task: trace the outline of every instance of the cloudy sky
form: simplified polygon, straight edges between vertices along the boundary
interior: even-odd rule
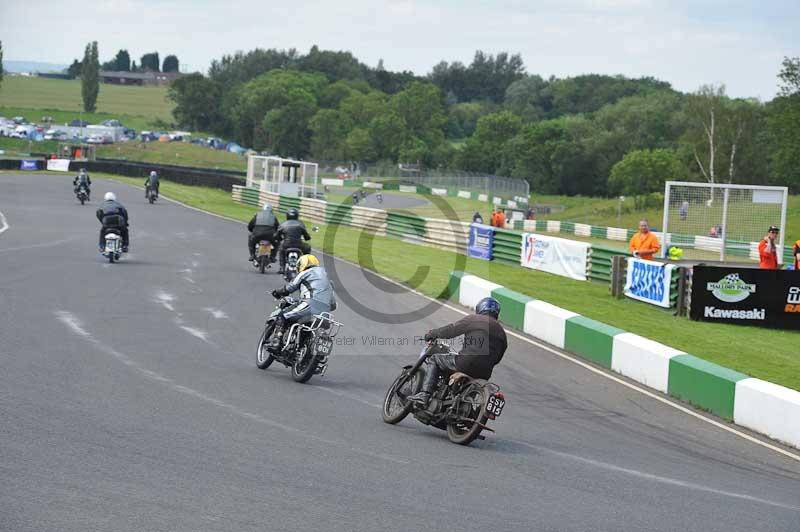
[[[124,47],[136,59],[146,52],[159,51],[161,58],[172,52],[193,69],[205,71],[213,58],[237,51],[257,48],[296,48],[304,53],[315,43],[324,49],[349,50],[362,61],[374,66],[382,57],[386,68],[425,74],[440,60],[470,62],[475,50],[520,52],[529,73],[559,77],[589,73],[653,76],[667,81],[681,91],[692,91],[705,83],[726,84],[729,96],[771,99],[777,91],[776,77],[783,56],[800,56],[800,3],[796,0],[559,0],[280,0],[119,0],[70,2],[62,0],[0,0],[0,35],[7,60],[25,60],[67,63],[80,56],[87,41],[99,41],[102,62]]]

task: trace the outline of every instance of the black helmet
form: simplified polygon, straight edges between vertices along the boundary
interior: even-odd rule
[[[500,304],[495,298],[491,297],[485,297],[478,302],[476,306],[476,314],[483,315],[487,315],[491,316],[496,319],[498,319],[501,309]]]
[[[299,211],[295,208],[291,208],[287,211],[286,215],[286,219],[289,220],[297,220],[299,217]]]

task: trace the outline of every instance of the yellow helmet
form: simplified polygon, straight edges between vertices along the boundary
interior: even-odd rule
[[[297,267],[298,273],[304,272],[307,268],[312,267],[319,266],[320,264],[319,260],[315,256],[310,254],[306,254],[301,256],[297,261],[296,265]]]

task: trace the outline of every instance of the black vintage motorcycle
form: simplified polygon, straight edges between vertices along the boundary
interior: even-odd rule
[[[81,184],[82,185],[78,185],[76,192],[76,198],[80,201],[81,205],[84,205],[86,201],[89,201],[89,191],[85,185]]]
[[[272,347],[272,337],[276,330],[278,316],[286,308],[298,301],[290,297],[284,297],[279,300],[277,306],[268,317],[257,347],[257,368],[266,370],[276,360],[290,369],[294,380],[305,384],[315,373],[324,376],[333,347],[333,339],[341,329],[342,324],[334,320],[332,314],[325,312],[314,316],[313,320],[307,323],[295,323],[285,332],[280,346]]]
[[[410,412],[419,422],[447,431],[448,437],[455,444],[468,445],[476,439],[485,439],[481,434],[482,430],[495,431],[487,426],[488,421],[496,419],[502,412],[506,401],[498,386],[482,379],[474,379],[463,373],[457,372],[447,377],[441,377],[426,407],[410,401],[409,397],[420,391],[425,371],[424,364],[434,354],[451,352],[448,345],[435,341],[427,344],[423,349],[417,362],[413,365],[405,366],[388,390],[383,402],[382,413],[383,421],[390,424],[400,423]]]

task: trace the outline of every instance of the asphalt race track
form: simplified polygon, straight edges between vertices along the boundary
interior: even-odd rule
[[[396,427],[382,423],[379,408],[384,392],[403,364],[413,361],[419,350],[412,337],[461,316],[443,306],[428,317],[419,310],[430,302],[337,260],[340,290],[384,313],[420,312],[417,323],[388,324],[360,316],[341,296],[337,318],[346,325],[325,377],[297,385],[283,366],[261,371],[255,367],[255,345],[279,277],[258,274],[247,261],[245,227],[162,200],[149,206],[138,188],[96,180],[90,205],[76,203],[69,175],[0,175],[0,209],[9,227],[0,238],[0,531],[411,531],[415,530],[768,532],[800,530],[800,463],[679,411],[514,337],[502,365],[493,374],[509,402],[487,439],[465,448],[451,444],[443,433],[408,418]],[[130,211],[132,248],[119,264],[110,265],[97,252],[97,204],[106,190],[113,190]],[[410,345],[380,345],[400,338],[411,338]]]

